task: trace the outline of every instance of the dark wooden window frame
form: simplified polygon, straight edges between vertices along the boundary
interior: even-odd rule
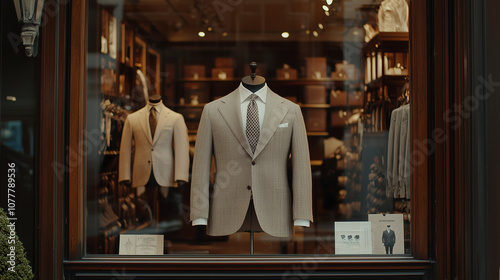
[[[435,152],[420,159],[414,158],[414,170],[412,178],[412,196],[411,257],[382,257],[292,256],[254,257],[242,256],[220,257],[195,257],[123,258],[85,255],[84,225],[85,145],[86,59],[87,0],[58,1],[60,15],[49,18],[42,30],[42,62],[46,67],[41,76],[42,86],[40,150],[40,222],[39,279],[61,279],[64,271],[70,277],[89,275],[137,275],[148,272],[193,276],[200,274],[229,275],[256,274],[270,277],[289,272],[316,275],[348,275],[352,276],[381,275],[414,279],[428,279],[430,271],[438,279],[467,278],[471,243],[467,212],[469,206],[466,196],[470,190],[467,184],[470,165],[467,146],[470,142],[468,126],[451,131],[450,123],[436,118],[467,96],[468,74],[464,75],[469,67],[462,62],[468,53],[467,44],[472,20],[467,10],[471,2],[456,4],[451,1],[410,0],[411,108],[411,129],[413,150],[418,152],[419,144],[429,140],[436,128],[443,128],[452,139],[443,143],[435,143]],[[63,163],[67,168],[55,174],[51,162]]]

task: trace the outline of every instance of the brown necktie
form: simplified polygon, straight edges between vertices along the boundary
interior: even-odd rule
[[[157,119],[155,106],[150,109],[149,122],[151,134],[152,139],[154,139],[155,132],[157,124]]]
[[[260,129],[258,109],[255,99],[259,96],[252,94],[250,97],[251,99],[248,105],[247,109],[247,113],[246,134],[252,151],[254,154],[259,139],[260,133]]]

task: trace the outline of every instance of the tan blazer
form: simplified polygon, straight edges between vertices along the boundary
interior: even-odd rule
[[[259,141],[253,156],[242,125],[239,95],[237,90],[206,105],[203,111],[198,131],[193,164],[191,191],[191,220],[202,218],[208,219],[207,234],[215,236],[232,234],[239,230],[244,221],[252,194],[256,213],[261,228],[268,234],[279,237],[288,237],[293,235],[293,220],[302,219],[313,221],[312,212],[311,169],[306,131],[300,107],[268,90],[265,113]],[[212,155],[215,159],[216,173],[213,191],[209,192],[210,170]],[[287,174],[287,163],[290,153],[293,172],[293,184],[289,185]]]
[[[173,111],[161,104],[162,108],[158,120],[154,139],[151,139],[148,105],[128,116],[123,129],[120,149],[119,164],[119,181],[132,180],[132,187],[138,187],[145,186],[150,177],[152,166],[154,174],[156,180],[160,186],[175,186],[175,181],[180,180],[188,182],[189,178],[189,144],[187,128],[182,115]],[[133,147],[135,151],[133,159],[133,165],[131,164]]]

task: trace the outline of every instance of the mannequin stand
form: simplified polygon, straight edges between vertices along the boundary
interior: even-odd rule
[[[148,203],[151,209],[152,219],[152,226],[156,227],[157,229],[159,222],[159,212],[160,214],[159,207],[160,209],[158,200],[159,196],[159,188],[161,187],[151,186],[146,186],[145,189],[147,200]]]
[[[254,253],[254,233],[252,229],[250,232],[250,255],[253,255]]]
[[[153,198],[153,206],[152,204],[153,209],[152,209],[154,217],[155,228],[158,228],[159,222],[160,221],[159,214],[160,213],[159,208],[159,196],[158,191],[159,193],[159,187],[154,187]]]
[[[253,255],[254,251],[253,252],[254,242],[254,238],[253,234],[254,232],[252,226],[253,228],[253,219],[254,215],[250,215],[250,223],[251,227],[250,228],[250,255]],[[253,206],[253,201],[250,201],[252,210],[250,211],[253,211],[255,214],[255,208]]]
[[[256,62],[252,62],[250,63],[251,75],[247,76],[245,76],[242,80],[242,82],[243,86],[249,90],[254,93],[261,89],[261,88],[265,86],[266,81],[264,77],[256,75],[257,64]],[[254,255],[254,230],[250,228],[250,255]],[[254,216],[253,214],[251,217],[251,224],[253,224],[253,220]],[[255,211],[252,205],[252,211],[255,212]]]

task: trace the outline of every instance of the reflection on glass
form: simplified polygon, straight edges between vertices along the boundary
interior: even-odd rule
[[[0,141],[12,150],[20,153],[24,153],[24,149],[22,143],[22,121],[8,121],[4,123],[3,122],[0,128]]]
[[[373,214],[401,214],[403,237],[398,237],[398,253],[409,253],[409,236],[410,204],[407,165],[408,111],[394,109],[408,105],[400,99],[408,67],[407,47],[400,50],[385,41],[384,33],[372,34],[377,43],[364,42],[363,25],[374,20],[377,6],[332,1],[326,16],[322,1],[300,6],[284,0],[271,3],[265,1],[245,2],[223,8],[211,5],[199,7],[188,1],[171,2],[175,10],[165,2],[124,4],[110,7],[97,1],[90,1],[87,89],[87,129],[88,141],[86,199],[86,249],[88,254],[118,254],[121,245],[131,250],[133,235],[159,235],[163,237],[163,254],[203,255],[208,254],[275,254],[336,254],[337,244],[345,251],[371,236],[370,247],[363,247],[362,253],[382,254],[372,249],[380,245],[381,230],[368,225]],[[270,90],[299,105],[306,129],[312,177],[312,203],[314,222],[307,226],[294,226],[292,237],[278,238],[263,232],[239,232],[225,236],[209,236],[204,225],[193,226],[190,220],[191,202],[191,183],[194,176],[192,164],[204,106],[231,93],[239,87],[243,77],[251,74],[248,64],[253,61],[257,62],[257,75],[264,77]],[[184,168],[177,160],[183,152],[174,146],[185,143],[188,162],[185,178],[175,173]],[[165,135],[174,139],[158,149],[166,149],[155,159],[155,141],[161,141]],[[335,223],[356,222],[363,228],[344,227],[343,232],[361,232],[341,234]],[[215,171],[223,169],[212,161],[209,190],[212,195]],[[159,96],[161,111],[151,111],[151,99]],[[390,33],[404,43],[408,34]],[[335,232],[346,237],[341,245],[336,243]],[[128,244],[120,244],[120,236],[129,234]],[[170,123],[172,116],[181,116],[183,121]],[[390,69],[399,73],[390,79],[386,77]],[[129,167],[120,169],[120,161],[129,161]],[[2,128],[2,137],[9,139],[9,131]],[[165,128],[162,119],[171,110]],[[141,248],[142,252],[155,252],[149,248]],[[242,152],[241,148],[228,153]],[[234,137],[229,130],[226,137]]]

